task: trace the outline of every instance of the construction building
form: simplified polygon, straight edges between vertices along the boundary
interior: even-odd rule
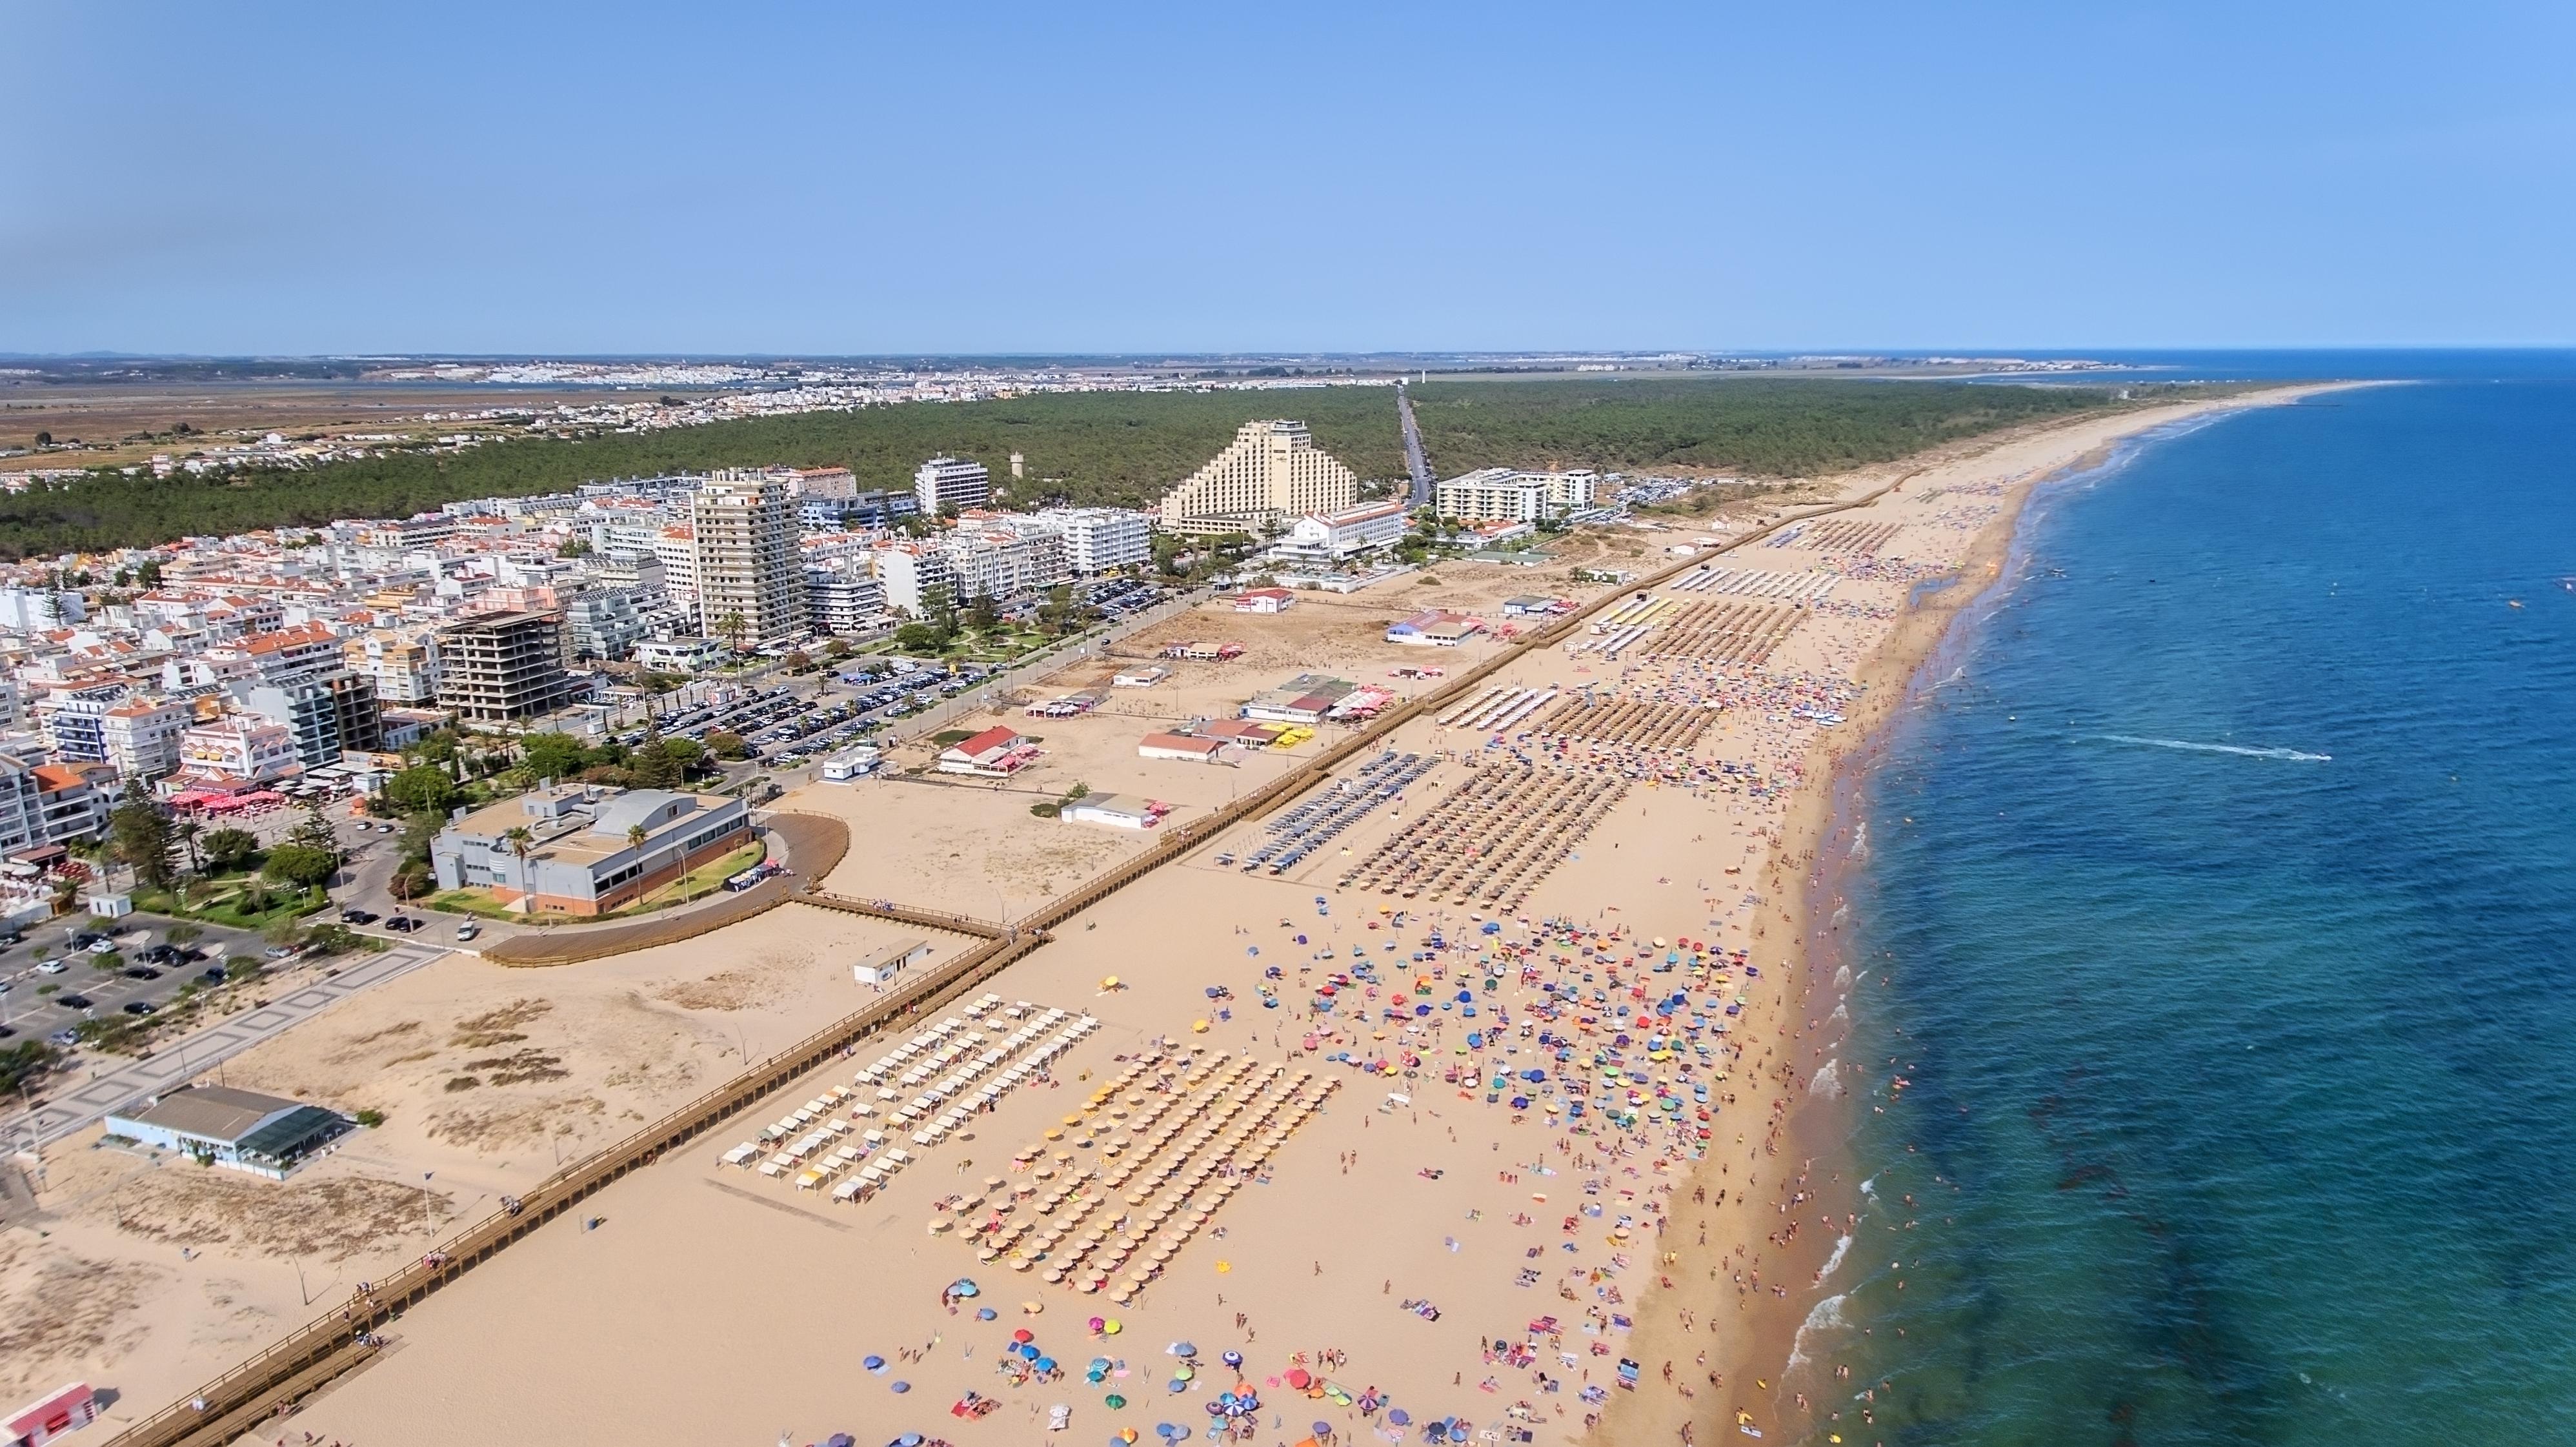
[[[559,614],[543,610],[479,615],[438,630],[435,647],[440,661],[438,704],[468,722],[511,722],[552,712],[570,703],[575,693],[566,668],[566,634]]]

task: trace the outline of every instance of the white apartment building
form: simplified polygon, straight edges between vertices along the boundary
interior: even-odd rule
[[[1069,579],[1064,540],[1051,532],[1035,531],[1021,533],[998,530],[951,537],[945,544],[958,602],[980,598],[1007,600],[1050,588]]]
[[[1067,567],[1076,575],[1096,575],[1150,560],[1153,515],[1143,511],[1100,507],[1048,509],[1033,513],[1004,515],[998,520],[1015,532],[1046,531],[1062,537]]]
[[[739,614],[744,642],[759,642],[802,635],[808,626],[798,540],[800,531],[795,506],[784,479],[757,472],[732,471],[715,473],[693,498],[691,526],[695,535],[696,583],[702,629],[725,635],[729,619]]]
[[[1357,478],[1347,466],[1314,445],[1305,423],[1289,419],[1246,422],[1226,449],[1175,488],[1158,505],[1160,525],[1168,531],[1200,535],[1259,531],[1262,526],[1289,517],[1348,509],[1357,499]]]
[[[108,762],[113,763],[122,779],[149,782],[173,772],[180,763],[179,743],[181,735],[193,722],[193,708],[183,701],[133,701],[110,708],[101,719]]]
[[[378,698],[387,706],[427,707],[435,702],[439,678],[437,654],[430,635],[414,637],[392,630],[375,630],[343,640],[341,659],[344,667],[374,681]]]
[[[960,601],[956,579],[946,548],[928,543],[900,543],[879,548],[873,558],[874,574],[883,586],[887,607],[900,607],[916,618],[923,613],[925,595],[934,590],[945,590],[953,604]]]
[[[1558,472],[1533,472],[1491,467],[1437,483],[1434,492],[1434,507],[1438,516],[1466,521],[1502,520],[1533,523],[1594,507],[1598,488],[1597,475],[1587,468]]]
[[[1283,540],[1268,551],[1267,557],[1302,566],[1334,566],[1365,553],[1389,547],[1402,539],[1408,528],[1408,508],[1401,499],[1299,517],[1291,526]]]
[[[834,634],[853,634],[866,631],[886,614],[886,587],[868,572],[865,563],[806,569],[805,576],[809,612],[818,631]]]
[[[989,475],[986,468],[978,463],[943,456],[929,459],[915,473],[915,489],[921,514],[932,517],[984,506],[990,499]]]
[[[690,525],[683,524],[663,528],[655,535],[653,557],[661,565],[664,593],[674,603],[694,611],[698,601],[698,576],[694,530]]]
[[[0,851],[15,851],[104,834],[110,807],[109,795],[94,781],[93,770],[103,773],[103,767],[57,764],[32,767],[13,755],[0,752]]]
[[[79,593],[16,587],[0,588],[0,632],[27,633],[63,628],[82,621],[86,615],[85,601]]]
[[[196,780],[267,782],[301,770],[293,732],[286,725],[238,715],[184,730],[180,740],[180,775]]]
[[[634,645],[652,632],[644,596],[639,588],[592,587],[573,594],[564,603],[565,623],[570,648],[574,657],[613,660],[624,658]]]

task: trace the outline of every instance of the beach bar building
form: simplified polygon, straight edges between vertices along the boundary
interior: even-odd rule
[[[126,1137],[148,1147],[201,1157],[216,1165],[281,1180],[313,1152],[352,1128],[352,1121],[329,1110],[293,1100],[221,1086],[200,1085],[173,1090],[139,1111],[112,1113],[105,1119],[108,1134]]]
[[[930,957],[933,952],[931,942],[921,938],[911,938],[875,951],[852,966],[854,980],[861,984],[880,986],[892,984],[902,970]]]
[[[0,1425],[0,1447],[43,1447],[94,1421],[100,1412],[93,1390],[88,1384],[75,1382],[14,1411]]]
[[[1010,777],[1037,760],[1042,754],[1030,741],[1009,727],[997,725],[958,742],[940,753],[936,765],[938,772],[1000,778]]]
[[[1171,805],[1131,795],[1109,794],[1089,796],[1063,807],[1059,817],[1066,821],[1140,830],[1154,828],[1171,810]]]
[[[1140,758],[1155,760],[1172,760],[1206,764],[1227,762],[1229,745],[1226,739],[1164,732],[1146,734],[1138,741],[1137,752]]]

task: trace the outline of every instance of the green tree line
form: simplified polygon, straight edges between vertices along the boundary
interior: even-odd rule
[[[98,474],[71,484],[0,497],[0,558],[40,557],[362,517],[404,517],[457,499],[559,492],[584,481],[746,465],[849,466],[868,488],[905,488],[920,461],[940,452],[986,463],[1003,503],[1145,504],[1208,460],[1246,420],[1286,415],[1307,421],[1316,441],[1366,478],[1396,479],[1405,473],[1392,396],[1385,387],[1339,387],[1283,392],[1041,394],[969,403],[916,403],[578,439],[526,438],[457,452],[392,454],[295,471],[251,470],[208,477]],[[1672,377],[1432,381],[1414,393],[1427,447],[1444,476],[1481,466],[1706,467],[1773,476],[1802,475],[1883,461],[1980,432],[2109,405],[2113,395],[2099,389],[1824,379]],[[1008,477],[1011,453],[1026,455],[1028,477]]]

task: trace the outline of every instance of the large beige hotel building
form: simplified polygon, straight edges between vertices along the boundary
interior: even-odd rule
[[[1357,499],[1357,478],[1350,468],[1314,445],[1305,423],[1286,419],[1248,422],[1239,429],[1232,444],[1165,496],[1159,506],[1160,527],[1169,532],[1200,535],[1258,531],[1266,524],[1349,508]]]

